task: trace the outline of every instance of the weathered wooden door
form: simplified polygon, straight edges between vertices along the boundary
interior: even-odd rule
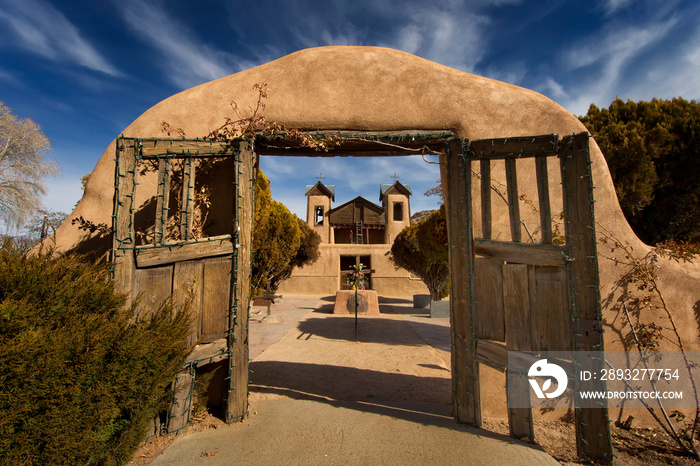
[[[509,351],[549,351],[602,350],[600,307],[588,134],[579,134],[558,139],[556,135],[474,141],[454,140],[448,146],[443,177],[448,181],[447,192],[452,279],[451,298],[454,411],[459,422],[481,425],[479,362],[506,371]],[[604,462],[613,460],[606,409],[576,409],[577,440],[580,456]],[[531,408],[513,408],[509,403],[510,432],[514,437],[534,440]],[[527,374],[509,374],[507,383],[529,394]],[[549,194],[559,183],[562,188],[561,198]],[[559,203],[552,209],[552,200]]]
[[[176,401],[170,414],[168,429],[175,432],[186,425],[191,405],[191,384],[197,365],[228,359],[227,396],[225,403],[228,421],[243,419],[247,411],[248,355],[247,337],[253,197],[256,157],[249,143],[243,140],[231,143],[194,140],[169,140],[126,138],[118,138],[115,178],[113,261],[113,277],[117,290],[128,295],[128,305],[137,298],[136,320],[170,298],[176,306],[189,303],[193,318],[188,344],[199,344],[176,380]],[[215,178],[220,186],[216,192],[211,191]],[[211,220],[220,222],[212,227]]]

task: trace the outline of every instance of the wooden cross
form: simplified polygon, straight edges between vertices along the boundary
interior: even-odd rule
[[[393,176],[390,176],[391,179],[392,177],[395,181],[396,182],[400,177],[397,176],[396,171]]]
[[[270,289],[270,283],[268,282],[266,286],[266,290],[259,296],[254,297],[254,299],[262,299],[267,307],[267,313],[266,318],[271,318],[271,311],[270,306],[274,303],[274,299],[282,298],[282,295],[275,295]]]
[[[355,319],[354,317],[355,339],[357,342],[358,338],[358,291],[357,284],[355,284],[355,290],[354,311]],[[361,272],[365,274],[375,273],[375,269],[364,269]],[[341,270],[341,272],[346,273],[354,273],[358,271],[354,269],[348,270]]]
[[[320,180],[327,178],[322,176],[322,172],[320,172],[318,177],[315,177]]]

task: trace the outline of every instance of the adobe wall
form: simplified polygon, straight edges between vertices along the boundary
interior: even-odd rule
[[[319,244],[321,256],[314,264],[295,269],[291,277],[280,284],[277,293],[284,295],[300,295],[333,296],[340,287],[340,255],[353,256],[357,255],[370,256],[371,268],[378,271],[372,274],[372,289],[378,292],[378,296],[411,299],[414,294],[429,294],[428,289],[420,279],[410,278],[410,274],[404,270],[395,268],[388,258],[388,253],[392,245],[382,244]]]
[[[212,128],[218,127],[230,113],[229,102],[234,98],[242,110],[256,103],[256,95],[252,88],[255,83],[267,83],[270,88],[265,118],[296,128],[388,131],[414,129],[450,130],[469,140],[488,138],[552,134],[566,135],[587,131],[576,116],[543,95],[515,86],[455,70],[400,51],[382,48],[349,46],[315,48],[300,51],[266,64],[189,89],[173,96],[148,109],[122,132],[127,137],[162,137],[161,126],[163,121],[184,129],[189,137],[204,136]],[[82,216],[97,223],[111,224],[115,145],[113,141],[100,158],[88,181],[84,196],[68,219],[57,231],[56,244],[59,251],[83,250],[110,246],[110,240],[100,241],[71,225],[70,219]],[[658,270],[659,281],[669,306],[675,310],[676,322],[689,350],[699,350],[698,321],[693,310],[700,306],[700,265],[662,261]],[[649,250],[633,233],[621,212],[607,166],[598,146],[591,140],[591,150],[596,216],[600,231],[607,229],[632,247],[636,254],[643,255]],[[599,244],[601,296],[607,297],[624,270],[607,257],[609,252]],[[609,307],[604,309],[606,349],[623,349],[619,333],[624,323],[620,315]],[[535,189],[534,171],[517,182],[524,189]],[[494,237],[501,231],[505,236],[508,231],[501,223],[494,226]],[[559,194],[552,188],[554,203]]]

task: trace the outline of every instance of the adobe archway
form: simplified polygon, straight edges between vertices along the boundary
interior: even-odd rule
[[[147,111],[124,130],[124,136],[138,138],[159,137],[163,120],[182,128],[190,135],[203,135],[220,124],[229,111],[228,101],[235,98],[242,109],[253,103],[250,88],[255,83],[265,82],[272,88],[265,117],[291,127],[309,129],[339,128],[346,130],[391,132],[416,128],[439,131],[453,131],[460,139],[475,140],[553,134],[562,136],[585,132],[585,128],[575,116],[545,97],[532,91],[454,70],[396,50],[361,47],[329,47],[301,51],[267,64],[190,89],[165,100]],[[592,181],[595,188],[596,221],[605,228],[614,231],[620,240],[628,242],[638,251],[648,250],[631,231],[620,210],[605,162],[595,142],[591,140]],[[90,177],[84,197],[69,218],[82,217],[97,223],[111,224],[113,193],[115,142],[104,153]],[[697,328],[691,310],[700,297],[695,284],[700,273],[695,265],[668,264],[662,273],[661,282],[670,283],[666,299],[677,309],[688,310],[677,319],[687,341],[695,342],[691,349],[697,349]],[[57,232],[56,247],[63,251],[83,249],[95,239],[67,221]],[[600,272],[603,296],[608,293],[621,272],[610,262],[601,261]],[[493,220],[492,234],[510,234],[510,221]],[[537,183],[534,175],[518,180],[521,189],[535,191]],[[606,346],[620,348],[621,343],[606,334]],[[604,315],[604,319],[613,325],[615,315]]]

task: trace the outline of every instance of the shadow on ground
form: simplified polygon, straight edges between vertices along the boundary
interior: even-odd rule
[[[428,323],[416,322],[408,323],[402,320],[370,316],[366,317],[360,316],[357,320],[357,341],[367,343],[377,343],[393,345],[426,346],[426,342],[417,335],[430,332],[445,331],[443,326]],[[297,327],[300,333],[297,339],[308,339],[318,337],[333,340],[355,341],[355,317],[338,315],[330,318],[323,318],[311,317],[299,323]],[[403,327],[411,325],[413,332],[406,332]]]
[[[481,429],[474,429],[458,422],[452,417],[451,392],[451,379],[432,377],[419,377],[408,374],[395,374],[345,367],[271,361],[251,362],[251,383],[249,387],[251,393],[276,395],[294,399],[315,401],[337,408],[344,408],[442,428],[453,431],[470,432],[479,436],[522,445],[535,450],[543,451],[539,445],[527,444],[507,436]],[[445,371],[442,367],[435,366],[436,371]]]
[[[296,393],[295,398],[304,398],[308,395],[325,397],[347,401],[389,400],[399,402],[425,402],[449,405],[451,401],[451,380],[445,377],[445,369],[435,366],[436,377],[417,376],[403,373],[391,373],[350,367],[277,361],[252,361],[250,365],[251,374],[250,378],[251,390],[265,390],[269,388],[280,389]]]

